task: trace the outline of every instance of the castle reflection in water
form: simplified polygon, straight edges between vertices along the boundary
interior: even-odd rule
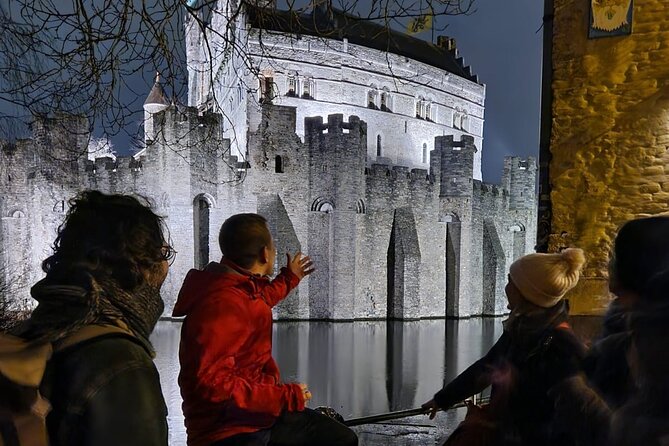
[[[345,323],[311,322],[280,322],[274,324],[274,353],[285,381],[306,382],[314,395],[309,407],[330,406],[347,418],[416,407],[427,400],[447,382],[488,351],[502,332],[502,318],[477,318],[465,320],[427,320],[407,322],[366,321]],[[156,360],[169,413],[170,445],[186,444],[178,383],[178,348],[181,324],[177,322],[160,321],[152,338],[157,354]]]

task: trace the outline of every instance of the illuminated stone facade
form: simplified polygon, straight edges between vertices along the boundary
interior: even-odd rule
[[[191,107],[169,106],[156,86],[146,101],[146,148],[132,157],[100,158],[93,162],[74,158],[71,147],[85,153],[88,138],[86,122],[72,118],[39,120],[33,125],[34,138],[0,149],[0,212],[2,216],[0,251],[5,276],[14,284],[13,296],[26,296],[27,287],[42,276],[39,266],[67,209],[67,200],[85,188],[115,193],[136,193],[149,197],[166,221],[177,256],[163,288],[168,313],[187,270],[220,258],[217,236],[222,221],[238,212],[258,212],[267,218],[276,240],[279,265],[285,261],[284,252],[304,251],[313,257],[317,271],[276,309],[276,318],[341,320],[383,318],[465,317],[506,313],[504,289],[508,267],[515,258],[533,251],[536,231],[535,159],[506,158],[502,186],[484,184],[480,179],[484,87],[447,49],[414,42],[451,59],[448,66],[461,75],[419,61],[346,42],[303,37],[290,49],[278,34],[264,34],[266,55],[259,59],[261,76],[222,64],[213,76],[192,67],[202,52],[201,39],[188,30]],[[403,79],[398,90],[391,88],[389,60]],[[217,79],[212,90],[205,86],[211,78]],[[249,36],[251,52],[259,48]]]
[[[571,303],[573,312],[584,314],[602,312],[609,300],[606,278],[609,252],[618,227],[629,219],[669,212],[669,94],[667,88],[669,77],[669,5],[664,0],[646,0],[635,2],[632,35],[588,40],[589,1],[555,0],[552,48],[553,53],[551,161],[550,170],[552,217],[549,249],[554,250],[567,246],[576,246],[585,249],[588,260],[584,278],[572,294]]]

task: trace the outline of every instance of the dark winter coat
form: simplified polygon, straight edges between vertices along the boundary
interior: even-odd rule
[[[159,376],[151,356],[145,345],[130,335],[114,333],[90,339],[56,352],[48,364],[41,391],[50,401],[53,408],[46,419],[52,446],[115,446],[119,445],[164,446],[168,443],[167,410],[161,390]]]
[[[485,356],[471,366],[435,395],[435,402],[444,409],[477,393],[492,385],[490,410],[492,418],[497,420],[501,429],[500,444],[555,445],[570,445],[570,440],[561,436],[561,429],[553,418],[554,396],[549,396],[549,391],[557,384],[578,372],[585,349],[566,323],[567,313],[566,303],[550,309],[541,311],[530,317],[521,316],[508,327],[497,342]]]
[[[611,426],[610,444],[616,446],[649,445],[669,445],[669,304],[665,298],[641,303],[630,316],[630,327],[632,339],[629,357],[630,368],[635,382],[634,392],[621,408],[614,413]]]
[[[632,335],[630,331],[623,331],[608,336],[595,343],[589,351],[583,362],[583,369],[590,384],[606,402],[611,409],[616,409],[623,405],[634,391],[634,385],[628,362],[628,353],[631,345]]]

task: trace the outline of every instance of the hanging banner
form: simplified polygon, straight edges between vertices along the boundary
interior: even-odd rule
[[[589,38],[594,38],[618,36],[631,34],[633,17],[633,0],[590,0],[590,17]]]

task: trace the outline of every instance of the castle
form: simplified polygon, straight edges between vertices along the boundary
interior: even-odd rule
[[[392,32],[393,51],[383,51],[383,44],[369,37],[371,25],[349,26],[332,38],[307,35],[306,27],[297,40],[279,12],[260,15],[249,5],[234,29],[258,69],[254,71],[235,67],[235,55],[225,51],[204,62],[201,34],[186,23],[190,78],[189,107],[170,105],[157,82],[146,101],[145,148],[134,156],[89,160],[73,154],[86,152],[88,123],[77,117],[40,118],[33,123],[33,139],[2,145],[0,156],[1,272],[14,287],[11,296],[27,296],[27,288],[42,275],[39,265],[44,258],[67,209],[67,200],[81,190],[91,188],[112,193],[137,193],[150,198],[166,221],[177,256],[162,290],[168,313],[187,270],[219,258],[217,235],[221,222],[236,212],[257,212],[267,217],[277,245],[279,267],[286,252],[303,251],[313,258],[317,271],[274,311],[278,319],[344,320],[382,318],[461,317],[502,314],[507,310],[504,289],[508,267],[514,259],[533,250],[536,231],[535,159],[506,158],[502,186],[483,184],[480,171],[485,88],[457,56],[452,44],[433,45]],[[219,7],[211,20],[212,26],[224,26],[226,6]],[[338,18],[331,13],[318,18],[335,27]],[[263,31],[262,58],[258,32]],[[202,77],[206,65],[215,69]]]

